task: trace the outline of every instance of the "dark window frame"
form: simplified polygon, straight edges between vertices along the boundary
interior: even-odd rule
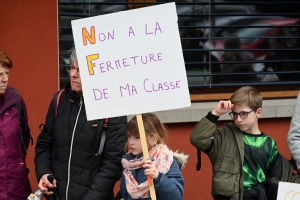
[[[178,14],[179,30],[201,30],[205,34],[201,36],[197,35],[192,37],[182,37],[182,41],[196,42],[209,41],[219,41],[223,39],[223,36],[215,35],[218,30],[252,28],[263,28],[267,29],[273,26],[266,24],[244,24],[241,22],[236,25],[220,25],[217,20],[211,19],[237,19],[238,17],[246,19],[250,17],[264,19],[284,17],[289,18],[300,18],[300,16],[297,12],[293,11],[300,7],[300,2],[294,1],[285,2],[259,1],[220,1],[216,2],[212,1],[204,2],[198,1],[190,2],[182,0],[176,2],[177,8],[184,7],[188,7],[187,11]],[[296,97],[300,88],[300,80],[284,80],[272,82],[253,81],[243,82],[226,81],[220,82],[214,81],[221,77],[242,77],[247,75],[264,76],[270,74],[274,74],[280,76],[286,74],[290,76],[299,73],[300,76],[300,68],[295,70],[270,72],[265,71],[245,72],[231,72],[224,74],[224,72],[211,72],[215,64],[229,65],[231,64],[252,65],[256,63],[261,63],[265,65],[269,65],[273,63],[300,63],[300,59],[272,60],[261,60],[215,61],[209,56],[202,61],[185,61],[187,69],[187,77],[189,81],[189,89],[192,102],[203,101],[212,101],[222,99],[227,99],[230,94],[238,88],[245,85],[257,87],[262,93],[265,99],[269,99],[292,98]],[[68,58],[71,52],[68,48],[73,41],[70,25],[70,20],[75,19],[113,12],[120,10],[125,10],[168,2],[172,1],[129,0],[127,1],[114,0],[106,1],[74,0],[58,0],[59,10],[59,28],[60,86],[62,88],[68,80],[68,75],[65,68],[68,64]],[[260,48],[244,49],[230,49],[230,50],[215,48],[209,50],[201,48],[183,48],[183,53],[187,52],[211,54],[213,52],[239,51],[240,52],[248,51],[255,52],[267,51],[280,52],[284,51],[291,52],[295,52],[300,50],[296,48],[282,49],[283,48],[264,49]],[[273,36],[268,35],[257,38],[249,36],[239,37],[242,41],[263,39],[264,41],[272,39],[283,39],[290,40],[298,38],[290,35],[284,36]],[[290,30],[298,27],[294,24],[274,23],[273,28],[280,28]],[[209,10],[210,13],[203,12],[196,15],[193,9],[197,10]],[[229,14],[224,12],[231,7],[236,10]],[[270,8],[269,13],[261,12],[257,12],[257,10],[267,10],[266,7]],[[188,68],[195,67],[202,70],[189,71]],[[290,12],[285,12],[284,6],[290,6]],[[101,12],[94,12],[97,8],[101,8]],[[256,8],[255,13],[253,13],[253,6]],[[194,85],[191,80],[196,80]],[[283,8],[281,13],[279,8]],[[206,22],[210,20],[210,24]],[[200,79],[201,83],[197,83]]]

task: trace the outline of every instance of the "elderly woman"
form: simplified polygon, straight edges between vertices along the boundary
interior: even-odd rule
[[[27,148],[29,143],[30,137],[26,107],[24,101],[16,90],[8,86],[9,72],[13,65],[11,60],[7,54],[0,50],[0,200],[25,200],[31,191],[31,189],[27,174],[27,170],[25,162]]]

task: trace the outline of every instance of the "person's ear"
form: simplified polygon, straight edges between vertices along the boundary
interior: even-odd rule
[[[260,117],[262,114],[262,108],[258,108],[256,112],[257,117]]]

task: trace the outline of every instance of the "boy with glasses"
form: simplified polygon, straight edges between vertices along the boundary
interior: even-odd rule
[[[262,96],[254,87],[245,86],[235,91],[229,100],[219,102],[214,110],[208,113],[206,117],[202,118],[198,123],[191,134],[190,140],[195,147],[208,155],[213,167],[212,195],[215,200],[232,200],[251,199],[263,200],[267,199],[264,187],[267,177],[267,172],[273,168],[279,155],[275,141],[269,136],[260,131],[258,124],[258,119],[262,113]],[[216,123],[220,116],[229,112],[230,117],[234,120],[234,123],[228,123],[220,128],[216,129]]]

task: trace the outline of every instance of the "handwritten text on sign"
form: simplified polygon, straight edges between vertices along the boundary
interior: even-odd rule
[[[183,58],[177,23],[177,17],[174,3],[165,4],[106,15],[72,21],[72,25],[80,72],[87,115],[89,120],[94,119],[124,115],[135,114],[186,107],[190,106],[190,102],[186,76]]]
[[[295,183],[283,182],[279,182],[279,185],[277,195],[277,200],[300,200],[300,184]]]

